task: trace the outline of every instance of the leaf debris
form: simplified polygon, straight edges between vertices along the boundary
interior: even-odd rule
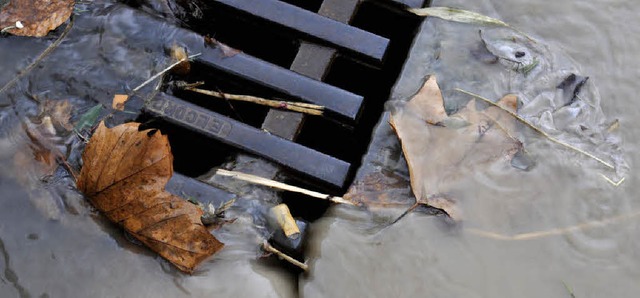
[[[167,137],[154,130],[138,131],[140,123],[127,123],[108,129],[102,121],[89,141],[82,158],[84,164],[77,182],[78,189],[88,196],[92,204],[113,222],[118,224],[134,237],[169,261],[184,272],[191,273],[198,264],[221,249],[225,246],[211,234],[201,222],[202,210],[189,202],[167,192],[164,187],[173,174],[173,159]]]

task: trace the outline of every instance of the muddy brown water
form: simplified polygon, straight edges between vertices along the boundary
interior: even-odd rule
[[[499,166],[460,181],[457,195],[462,199],[465,221],[455,226],[440,218],[413,213],[389,228],[384,226],[403,210],[365,211],[336,206],[312,226],[312,238],[308,246],[310,273],[298,276],[257,257],[257,234],[246,217],[216,233],[228,246],[214,258],[206,262],[194,276],[182,275],[154,254],[126,240],[121,231],[102,219],[73,188],[70,178],[60,173],[46,180],[16,162],[15,155],[29,143],[18,122],[38,114],[35,99],[69,99],[79,107],[76,116],[99,102],[108,102],[114,93],[129,90],[170,63],[164,49],[171,35],[162,28],[150,28],[104,1],[77,17],[73,30],[59,49],[11,89],[0,96],[0,297],[285,297],[571,297],[570,288],[577,297],[636,297],[640,291],[640,203],[636,197],[638,180],[633,169],[638,162],[640,124],[636,120],[640,112],[635,100],[635,86],[640,76],[635,57],[640,48],[638,16],[640,9],[630,1],[585,1],[569,0],[551,4],[524,0],[486,1],[434,1],[433,5],[456,6],[495,16],[526,32],[549,47],[552,58],[589,77],[589,95],[599,94],[600,104],[608,119],[620,119],[619,134],[627,167],[618,174],[627,178],[618,188],[604,182],[599,173],[609,174],[594,162],[568,152],[532,134],[527,135],[538,164],[529,172],[513,174],[508,167]],[[479,74],[491,73],[491,69],[478,69],[469,59],[465,48],[442,53],[444,64],[436,65],[430,60],[439,43],[440,49],[467,43],[465,37],[475,36],[475,27],[448,23],[431,19],[423,25],[422,30],[442,29],[436,40],[425,34],[419,35],[405,71],[396,88],[394,99],[406,98],[414,92],[425,74],[436,71],[441,78],[446,97],[456,85],[490,96],[521,86],[535,88],[535,83],[508,76],[487,79]],[[6,37],[0,39],[0,82],[7,82],[36,57],[52,40]],[[532,239],[516,240],[498,237],[528,234]],[[586,223],[594,223],[565,231],[557,230]],[[476,76],[478,82],[455,83]]]
[[[489,67],[474,60],[469,50],[478,40],[478,26],[454,24],[435,19],[428,20],[422,27],[423,33],[434,29],[437,33],[419,35],[404,74],[396,86],[396,99],[401,100],[412,95],[420,85],[420,79],[431,73],[438,75],[446,99],[460,96],[451,90],[458,87],[495,99],[511,91],[530,99],[555,80],[553,70],[563,69],[589,76],[591,86],[583,91],[586,98],[599,98],[605,115],[611,120],[617,118],[621,121],[622,154],[626,160],[618,165],[626,180],[617,188],[604,181],[600,174],[612,174],[593,162],[552,144],[536,135],[529,135],[524,139],[537,164],[530,172],[517,172],[507,165],[498,163],[486,170],[467,174],[458,184],[455,193],[464,212],[464,223],[452,226],[441,218],[412,214],[389,228],[381,228],[394,214],[384,213],[373,215],[335,206],[324,219],[314,225],[315,236],[310,250],[312,272],[300,284],[304,297],[364,297],[572,297],[571,292],[577,297],[636,297],[639,292],[640,265],[638,261],[640,206],[636,193],[637,178],[633,169],[637,163],[638,129],[635,99],[635,82],[638,78],[635,53],[640,43],[629,36],[637,35],[634,17],[639,8],[629,1],[564,1],[551,4],[532,1],[433,1],[433,5],[460,7],[498,17],[533,36],[548,46],[545,64],[527,78],[505,70],[502,62]],[[511,36],[504,34],[501,41],[508,42]],[[496,29],[482,28],[487,35]]]

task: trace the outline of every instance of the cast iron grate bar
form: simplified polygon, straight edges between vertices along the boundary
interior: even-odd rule
[[[410,7],[415,8],[419,8],[423,7],[426,1],[424,0],[393,0],[393,1],[404,5]]]
[[[245,150],[275,162],[285,167],[328,183],[341,188],[349,173],[350,164],[330,156],[301,145],[279,137],[224,116],[163,93],[159,94],[145,105],[145,110],[158,117],[200,133],[206,136]]]
[[[276,0],[216,0],[216,1],[258,17],[308,35],[320,39],[338,47],[346,49],[363,55],[372,58],[377,61],[382,61],[388,47],[389,41],[388,39],[343,23],[339,22],[290,4]]]
[[[215,187],[195,179],[176,173],[175,172],[167,184],[166,184],[165,189],[172,194],[204,203],[204,204],[211,203],[215,206],[219,206],[223,203],[234,199],[236,195],[224,190]]]

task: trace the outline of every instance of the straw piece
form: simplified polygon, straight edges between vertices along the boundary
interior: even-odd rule
[[[135,93],[145,86],[165,73],[170,70],[182,63],[186,61],[194,58],[201,55],[202,54],[198,53],[182,59],[172,64],[168,67],[153,76],[132,90],[133,93]]]
[[[352,205],[356,205],[354,203],[347,200],[341,197],[337,197],[305,189],[295,186],[257,176],[239,172],[219,169],[214,173],[223,176],[232,177],[236,179],[252,183],[266,186],[278,189],[304,194],[312,197],[331,201],[337,203]]]
[[[533,232],[524,233],[513,235],[507,235],[471,228],[465,230],[474,235],[497,240],[508,241],[516,241],[533,240],[553,236],[564,235],[575,231],[594,228],[609,224],[618,223],[626,220],[630,220],[637,217],[640,217],[640,210],[630,213],[594,221],[587,222],[563,228],[555,228],[550,230]]]

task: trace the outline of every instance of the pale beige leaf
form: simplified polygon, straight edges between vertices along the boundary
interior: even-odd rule
[[[428,77],[421,88],[406,105],[405,108],[418,115],[428,123],[431,124],[437,124],[444,120],[447,116],[444,106],[442,95],[439,87],[437,83],[436,76],[433,75]]]
[[[498,26],[510,27],[508,24],[500,20],[484,15],[474,12],[455,8],[445,7],[428,7],[424,8],[411,8],[409,11],[419,16],[426,16],[435,17],[446,20],[463,23]]]

